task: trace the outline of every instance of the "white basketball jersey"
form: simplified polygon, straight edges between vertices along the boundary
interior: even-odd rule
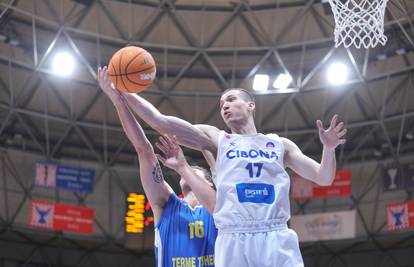
[[[281,138],[275,134],[263,135],[264,134],[247,135],[229,134],[222,131],[219,136],[217,157],[215,169],[216,175],[217,198],[214,213],[214,217],[217,228],[223,231],[260,231],[281,225],[285,226],[290,217],[289,191],[290,179],[283,166],[284,147]]]

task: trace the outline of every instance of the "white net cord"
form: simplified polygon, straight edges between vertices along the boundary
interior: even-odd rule
[[[358,48],[364,47],[365,48],[375,47],[379,44],[385,45],[387,38],[384,34],[384,18],[386,7],[388,0],[329,0],[334,15],[335,23],[335,29],[334,33],[335,37],[335,47],[338,47],[343,44],[346,47],[353,45]]]

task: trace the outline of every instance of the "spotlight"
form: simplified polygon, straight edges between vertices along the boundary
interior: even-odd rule
[[[384,150],[388,149],[389,148],[389,144],[388,143],[385,143],[381,144],[381,149]]]
[[[401,49],[396,50],[396,54],[399,55],[403,55],[407,53],[407,51],[403,48],[399,48]]]
[[[385,54],[380,54],[376,56],[377,60],[379,61],[386,60],[387,59],[387,55]]]
[[[60,76],[66,76],[70,75],[73,71],[75,63],[73,58],[72,55],[66,52],[62,52],[57,54],[56,54],[53,60],[52,66],[54,73]]]
[[[268,75],[260,74],[256,74],[254,78],[253,85],[253,89],[257,91],[263,91],[268,89],[269,77]]]
[[[374,156],[377,157],[381,157],[383,155],[382,152],[376,149],[373,151]]]
[[[275,81],[274,80],[273,86],[274,88],[279,89],[286,89],[292,81],[292,77],[288,74],[284,74],[279,74]]]
[[[11,44],[9,45],[18,46],[20,45],[20,42],[18,40],[14,39],[10,39],[9,43]]]
[[[341,63],[334,63],[329,66],[329,67],[327,75],[328,75],[327,78],[330,83],[334,85],[339,85],[344,84],[348,76],[348,71],[347,66]]]

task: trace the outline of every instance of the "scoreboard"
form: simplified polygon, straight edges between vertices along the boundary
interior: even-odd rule
[[[125,227],[125,232],[134,234],[135,233],[143,233],[145,228],[149,227],[154,223],[154,219],[150,203],[146,198],[144,194],[131,193],[127,193],[126,206],[126,213],[124,217]],[[182,199],[185,197],[181,194],[177,196]]]
[[[143,233],[145,228],[151,225],[153,221],[153,215],[151,209],[150,203],[146,199],[145,194],[129,193],[127,195],[127,204],[126,213],[124,218],[125,224],[125,233]]]
[[[145,217],[144,219],[145,205],[145,195],[141,194],[132,193],[128,193],[127,200],[127,209],[125,217],[125,231],[128,233],[142,233],[144,230],[144,225]]]

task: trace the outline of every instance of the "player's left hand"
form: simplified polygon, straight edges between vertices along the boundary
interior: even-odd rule
[[[322,121],[318,120],[317,121],[316,123],[319,130],[319,137],[321,142],[324,146],[326,148],[332,150],[334,150],[338,145],[346,143],[346,139],[342,137],[344,137],[348,129],[344,129],[344,123],[342,122],[338,122],[338,116],[339,115],[335,114],[332,119],[329,128],[325,129],[323,127]]]
[[[99,85],[105,94],[113,101],[115,101],[121,98],[121,95],[119,91],[115,89],[115,88],[109,76],[108,71],[108,69],[105,65],[103,68],[99,67],[97,76]]]
[[[156,142],[156,145],[164,155],[157,155],[157,158],[161,161],[163,165],[176,171],[185,166],[187,163],[182,150],[178,144],[175,136],[171,137],[167,135],[159,137],[159,142]]]

